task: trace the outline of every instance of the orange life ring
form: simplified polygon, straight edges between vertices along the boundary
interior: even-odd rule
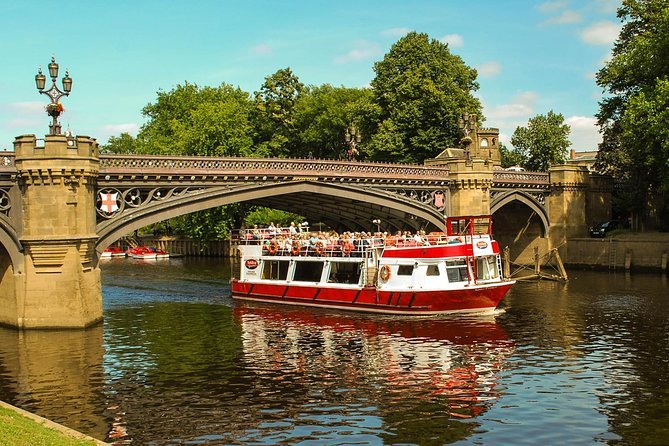
[[[292,255],[296,256],[300,254],[301,247],[300,242],[299,240],[294,240],[292,244],[291,253]]]
[[[314,246],[316,252],[319,256],[324,254],[325,250],[325,244],[321,241],[317,241]]]
[[[275,240],[271,240],[268,246],[268,253],[271,255],[275,255],[278,251],[279,247],[279,243]]]
[[[345,255],[351,255],[349,254],[353,251],[354,247],[353,243],[349,242],[345,242],[342,246],[342,253]]]
[[[382,281],[386,282],[390,279],[391,275],[391,271],[389,265],[383,265],[380,270],[379,275],[379,276]]]

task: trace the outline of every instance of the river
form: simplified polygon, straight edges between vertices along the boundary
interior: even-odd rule
[[[669,434],[669,289],[666,276],[570,270],[570,283],[539,282],[515,284],[497,316],[482,318],[443,317],[414,319],[233,303],[229,296],[229,265],[225,260],[187,258],[148,262],[116,258],[102,264],[104,323],[85,331],[25,331],[0,328],[0,399],[96,437],[118,444],[150,445],[205,444],[419,444],[611,444],[666,444]]]

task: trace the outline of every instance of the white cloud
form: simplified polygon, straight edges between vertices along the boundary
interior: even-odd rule
[[[254,54],[263,55],[270,54],[272,51],[272,47],[266,44],[259,44],[251,48],[251,52]]]
[[[398,28],[393,28],[387,29],[381,32],[380,34],[386,36],[397,37],[401,37],[407,34],[412,31],[412,29],[404,27],[396,27]]]
[[[610,21],[603,21],[592,24],[581,32],[581,39],[588,44],[597,45],[609,45],[615,42],[618,36],[620,29],[619,25]]]
[[[592,150],[596,150],[598,145],[602,140],[596,118],[585,116],[571,116],[565,119],[565,123],[571,126],[571,130],[569,138],[572,144],[571,148],[577,151]]]
[[[100,128],[101,132],[105,135],[113,136],[114,135],[119,135],[122,133],[127,133],[131,135],[136,136],[139,130],[140,126],[134,123],[128,123],[124,124],[109,124],[104,126]]]
[[[20,114],[25,114],[32,115],[40,113],[45,113],[45,103],[36,101],[34,102],[20,102],[12,103],[8,104],[8,108],[15,113]]]
[[[541,12],[546,13],[550,13],[564,8],[568,6],[568,1],[562,0],[555,0],[553,1],[548,1],[538,6],[537,9]]]
[[[380,52],[379,46],[377,44],[365,41],[361,41],[356,44],[356,48],[352,49],[346,54],[335,58],[334,62],[338,64],[343,64],[363,60],[368,60],[379,54]]]
[[[604,14],[608,14],[615,13],[620,5],[620,0],[595,0],[593,3],[596,9],[600,12]]]
[[[450,35],[446,35],[439,39],[440,42],[447,44],[452,48],[456,48],[464,46],[464,38],[462,35],[458,34],[448,34]]]
[[[485,77],[494,77],[498,75],[501,71],[501,64],[495,61],[491,61],[475,66],[480,76]]]
[[[582,14],[571,10],[565,10],[559,15],[546,20],[544,23],[554,25],[572,24],[581,22],[583,18]]]
[[[500,105],[490,106],[484,103],[484,113],[486,117],[486,126],[496,127],[500,129],[500,139],[503,143],[508,144],[510,140],[510,136],[518,126],[526,126],[529,119],[535,113],[535,104],[540,96],[535,92],[527,91],[520,93],[515,97],[509,103]]]

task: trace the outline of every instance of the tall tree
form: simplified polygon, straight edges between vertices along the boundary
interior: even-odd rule
[[[524,155],[518,150],[514,148],[511,149],[507,148],[505,144],[500,143],[501,167],[506,168],[514,166],[523,166],[527,161]]]
[[[101,153],[120,154],[131,154],[136,152],[137,148],[137,142],[135,138],[128,133],[124,132],[119,135],[118,137],[114,136],[110,137],[107,143],[101,146]]]
[[[511,143],[524,159],[523,167],[529,170],[538,171],[547,171],[551,164],[565,163],[568,148],[570,144],[568,137],[570,132],[570,126],[564,123],[564,118],[562,114],[556,114],[551,110],[545,115],[538,115],[530,119],[527,127],[517,127],[511,139]]]
[[[249,156],[253,151],[253,129],[250,119],[252,105],[248,93],[224,83],[218,87],[205,87],[201,88],[194,84],[187,83],[179,86],[168,92],[159,91],[157,101],[144,107],[143,113],[149,120],[142,128],[138,136],[138,149],[141,153],[221,156]]]
[[[271,156],[277,156],[281,157],[292,156],[296,146],[297,136],[295,121],[294,108],[304,88],[298,77],[294,75],[290,68],[284,68],[267,77],[260,90],[255,93],[255,122],[259,137],[258,145],[261,152]]]
[[[669,228],[669,200],[666,195],[669,188],[669,156],[667,137],[668,118],[666,112],[669,102],[667,83],[669,76],[669,3],[665,0],[623,0],[617,15],[624,24],[614,46],[611,58],[597,74],[597,83],[606,90],[607,95],[600,103],[600,108],[597,118],[603,134],[603,139],[598,156],[597,167],[604,171],[612,174],[625,184],[624,202],[635,217],[645,217],[650,209],[656,208],[660,217],[659,225]]]
[[[316,158],[338,158],[347,150],[344,135],[347,128],[352,125],[361,128],[360,122],[370,106],[373,95],[369,89],[361,89],[341,87],[336,87],[326,84],[319,87],[310,87],[305,90],[295,105],[295,116],[296,126],[299,133],[299,145],[294,152],[299,156],[306,156],[310,153]]]
[[[472,95],[478,88],[476,70],[467,66],[460,57],[451,53],[447,44],[429,38],[427,34],[411,32],[396,42],[382,60],[374,65],[376,76],[371,83],[375,102],[381,109],[376,131],[370,143],[376,159],[398,162],[419,162],[435,156],[447,147],[453,147],[459,140],[458,119],[464,111],[481,117],[481,103]]]

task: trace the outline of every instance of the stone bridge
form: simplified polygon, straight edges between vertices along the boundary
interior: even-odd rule
[[[443,230],[444,215],[495,215],[498,239],[515,248],[517,257],[537,243],[543,250],[562,244],[570,236],[584,232],[594,203],[606,201],[607,189],[582,166],[556,166],[546,173],[497,170],[491,159],[472,157],[452,157],[431,165],[409,165],[323,160],[226,158],[126,155],[100,155],[94,138],[48,135],[42,143],[30,134],[15,139],[14,151],[0,154],[0,323],[22,328],[85,327],[102,318],[98,256],[111,243],[140,227],[177,216],[226,204],[244,202],[294,212],[337,229],[372,230],[372,219],[381,219],[383,230],[410,229]]]

